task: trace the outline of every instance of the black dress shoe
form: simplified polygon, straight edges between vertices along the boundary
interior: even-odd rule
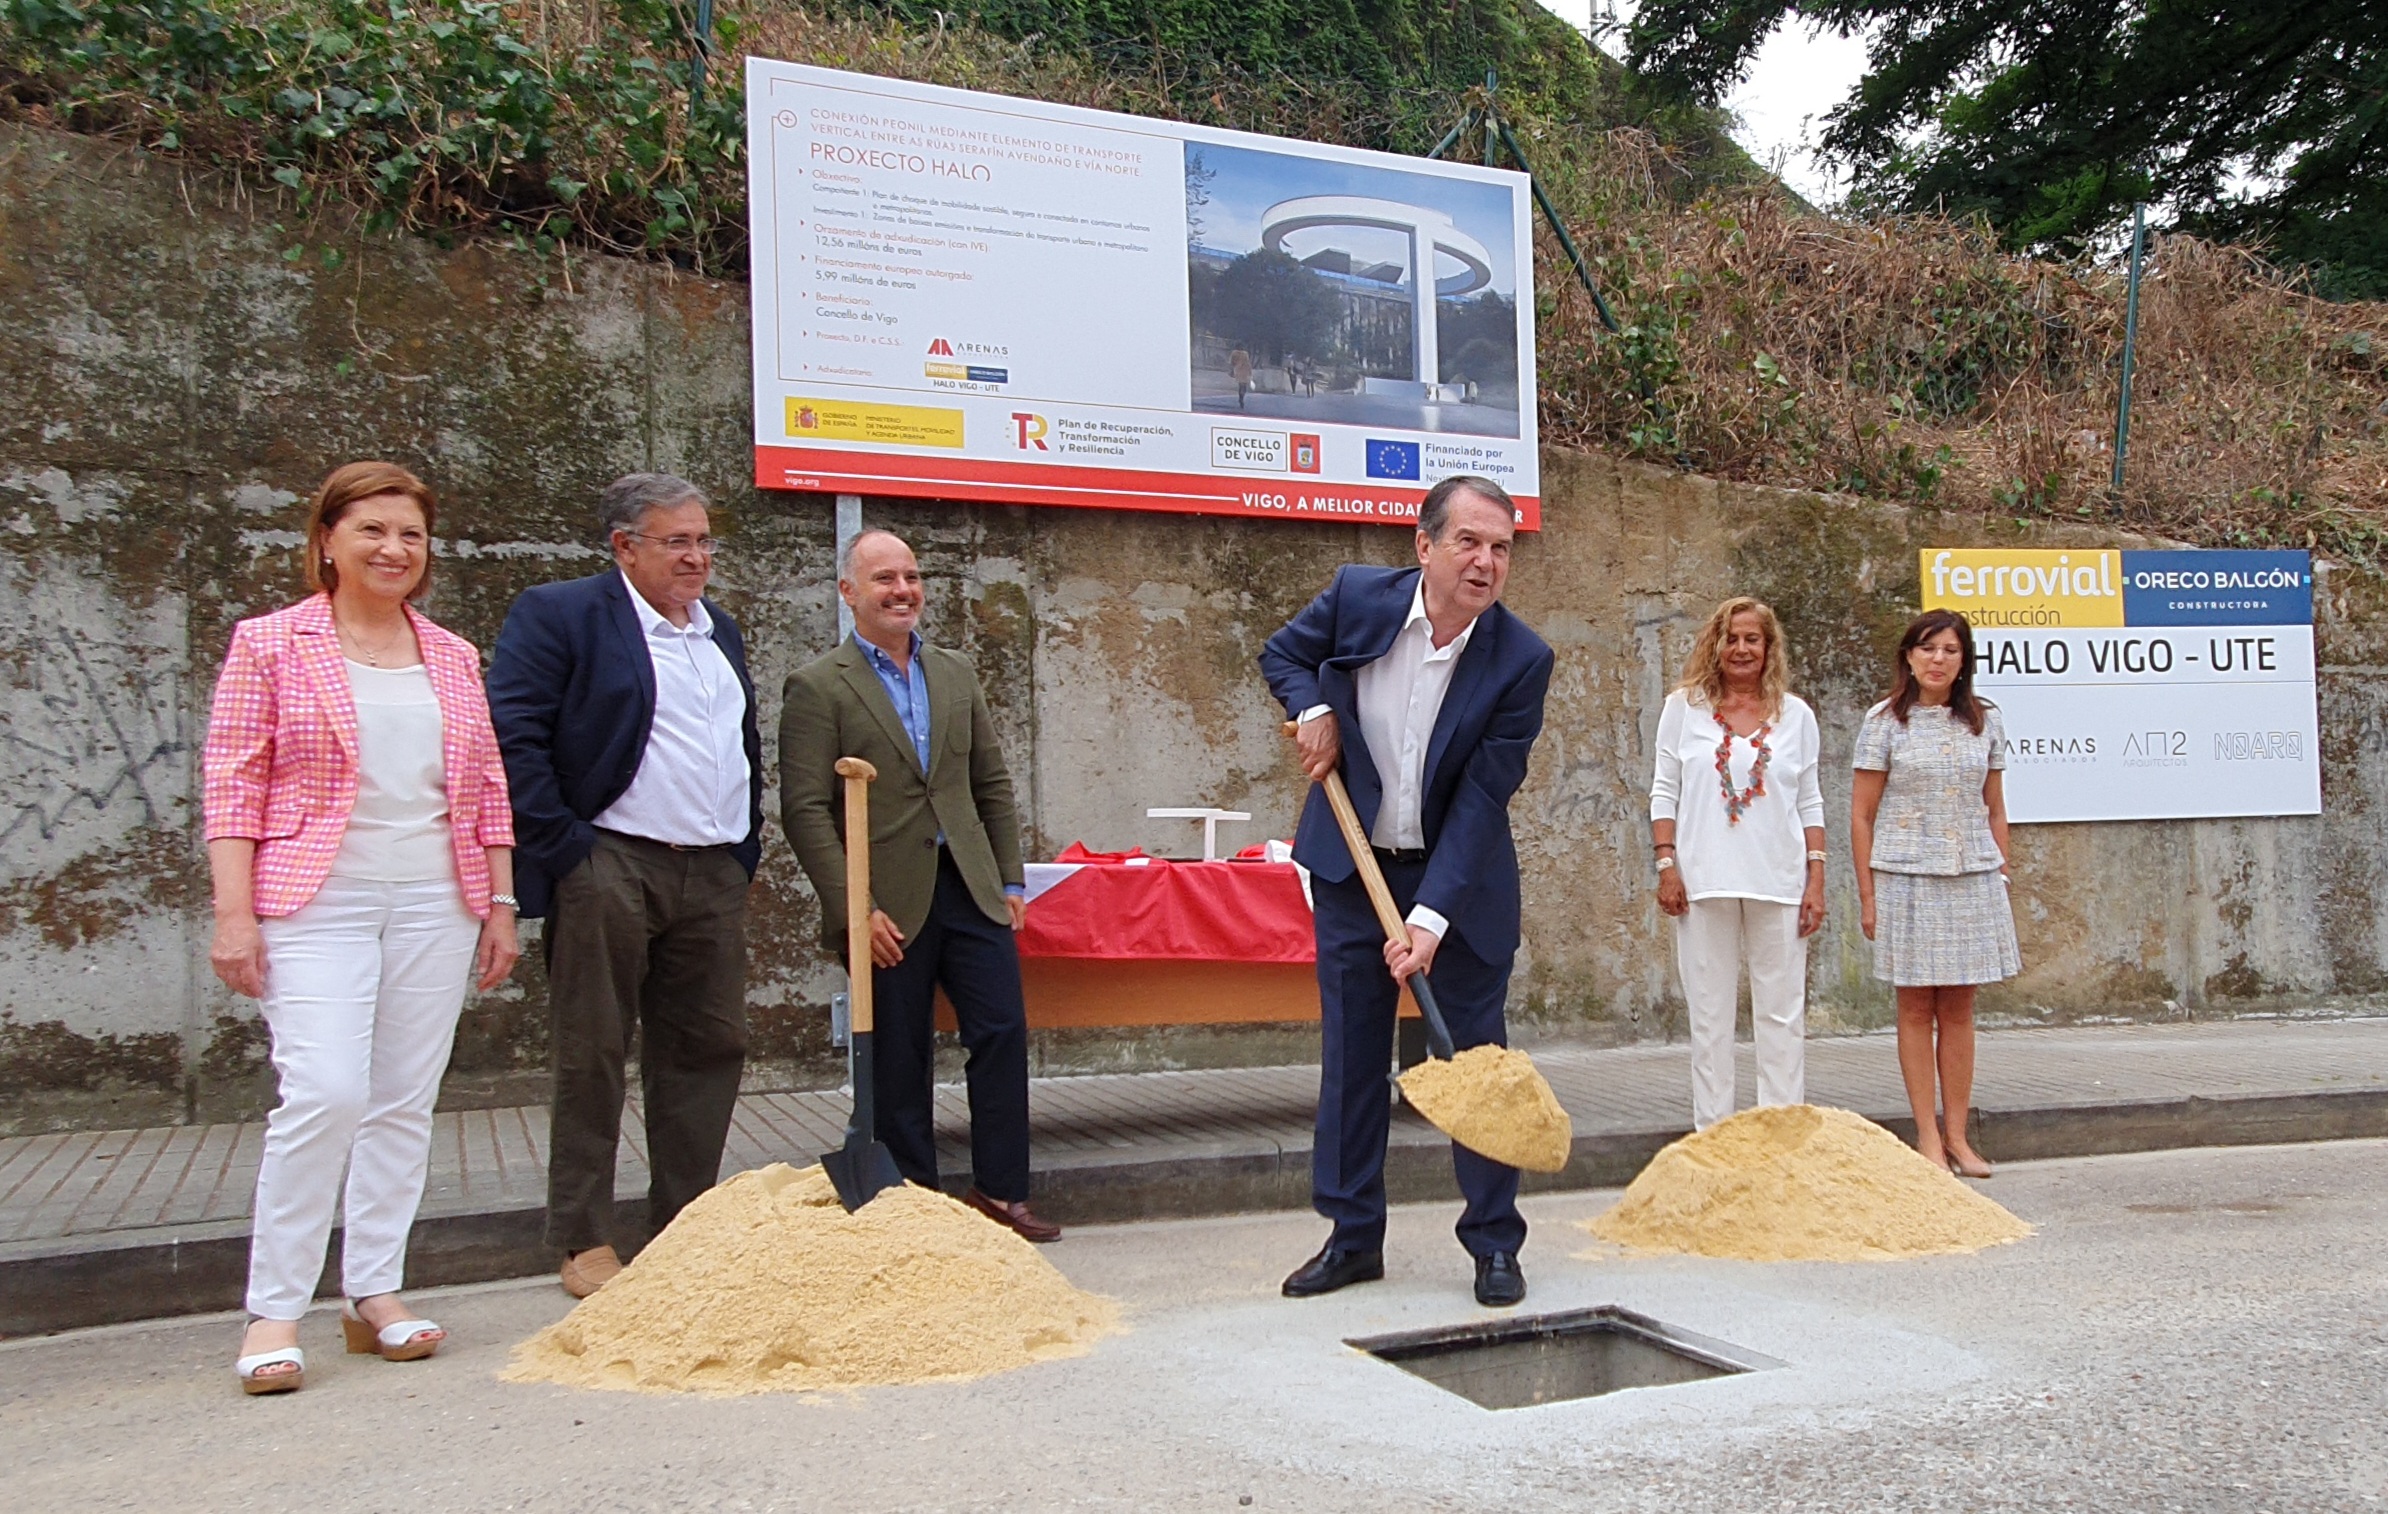
[[[1294,1298],[1324,1295],[1355,1283],[1382,1279],[1384,1275],[1382,1250],[1365,1251],[1342,1249],[1329,1245],[1284,1280],[1282,1291],[1284,1296]]]
[[[1526,1283],[1515,1252],[1497,1251],[1477,1258],[1474,1294],[1478,1304],[1489,1307],[1507,1307],[1521,1303],[1526,1295]]]

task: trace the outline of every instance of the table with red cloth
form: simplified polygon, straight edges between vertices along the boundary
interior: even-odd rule
[[[1027,864],[1028,920],[1019,940],[1028,1022],[1032,1028],[1315,1021],[1319,1016],[1312,914],[1302,872],[1294,863],[1253,855],[1218,861],[1171,861],[1133,852],[1096,854],[1073,842],[1053,862]],[[951,1014],[940,995],[939,1027],[952,1029]]]

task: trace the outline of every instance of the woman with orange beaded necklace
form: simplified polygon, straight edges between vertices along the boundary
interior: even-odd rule
[[[1694,1122],[1702,1130],[1734,1113],[1734,1029],[1739,978],[1748,965],[1760,1105],[1804,1103],[1804,1021],[1807,942],[1825,915],[1823,809],[1817,771],[1821,740],[1813,710],[1789,690],[1788,656],[1775,612],[1755,598],[1736,597],[1719,606],[1697,636],[1678,688],[1668,697],[1659,721],[1650,808],[1659,908],[1677,921],[1677,953],[1692,1041]]]

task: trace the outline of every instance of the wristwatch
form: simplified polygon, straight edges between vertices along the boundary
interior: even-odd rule
[[[1658,872],[1662,873],[1676,868],[1678,864],[1675,858],[1670,856],[1661,856],[1656,860],[1655,867]]]
[[[508,893],[491,893],[490,902],[495,905],[503,905],[519,913],[521,909],[521,901],[515,895]]]

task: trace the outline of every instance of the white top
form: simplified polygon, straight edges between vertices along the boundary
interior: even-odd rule
[[[655,714],[638,770],[622,796],[593,819],[596,826],[655,841],[683,845],[733,844],[745,840],[750,828],[750,772],[743,743],[745,693],[725,654],[713,640],[711,618],[702,602],[690,605],[688,626],[676,626],[652,607],[625,576],[625,586],[642,627],[655,676]]]
[[[345,662],[357,717],[359,784],[355,805],[331,866],[331,875],[349,879],[399,883],[452,879],[455,874],[443,751],[444,720],[425,666],[379,669],[350,660]]]
[[[1357,713],[1362,735],[1376,766],[1383,798],[1369,839],[1378,847],[1410,849],[1424,847],[1422,812],[1424,766],[1436,722],[1458,661],[1477,624],[1473,620],[1446,645],[1437,649],[1424,605],[1422,576],[1405,622],[1385,655],[1359,669],[1356,679]],[[1443,915],[1420,904],[1409,913],[1409,922],[1442,937],[1449,924]]]
[[[1651,820],[1674,820],[1678,864],[1689,899],[1737,897],[1797,905],[1807,883],[1804,828],[1825,823],[1819,777],[1820,731],[1812,709],[1797,696],[1785,694],[1781,714],[1763,730],[1768,752],[1763,794],[1749,801],[1736,824],[1730,817],[1715,759],[1728,733],[1704,701],[1693,705],[1689,692],[1679,689],[1669,695],[1659,721],[1650,805]],[[1732,737],[1728,765],[1735,796],[1747,791],[1758,753],[1751,738]]]

